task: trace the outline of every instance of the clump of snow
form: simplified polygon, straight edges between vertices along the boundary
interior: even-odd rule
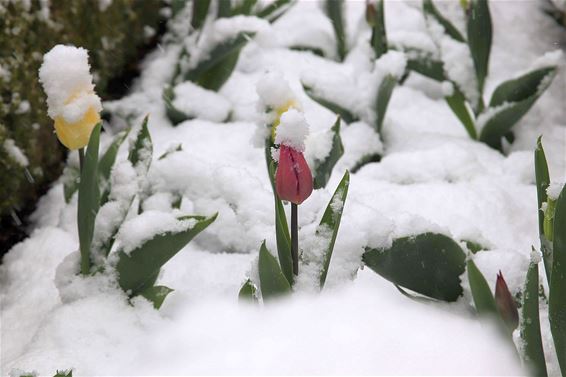
[[[542,253],[533,247],[530,254],[530,259],[531,263],[538,264],[542,259]]]
[[[93,77],[90,73],[90,66],[88,62],[88,53],[86,49],[63,45],[55,45],[44,57],[43,63],[39,70],[39,78],[47,95],[48,113],[51,118],[62,117],[69,123],[78,122],[91,107],[98,112],[102,110],[100,98],[94,93]]]
[[[223,122],[229,117],[231,109],[231,104],[225,98],[213,91],[205,89],[189,81],[187,81],[178,85],[173,89],[174,97],[172,104],[176,109],[182,112],[191,118],[198,118],[215,122]]]
[[[121,250],[127,254],[143,244],[143,243],[152,239],[156,236],[166,233],[179,233],[190,229],[198,222],[194,219],[178,219],[175,214],[157,211],[147,211],[123,223],[117,236],[117,240],[120,244]]]
[[[564,187],[565,183],[563,182],[551,182],[547,188],[546,191],[548,198],[552,200],[557,200]]]
[[[563,57],[564,55],[561,49],[547,52],[543,55],[535,60],[531,65],[530,70],[533,70],[541,68],[552,67],[557,67],[563,65]]]
[[[453,94],[454,96],[454,85],[449,81],[443,81],[441,86],[442,88],[442,93],[444,97],[451,97]]]
[[[380,57],[375,63],[376,69],[385,75],[390,75],[398,79],[404,74],[407,62],[405,54],[401,52],[397,51],[390,50],[385,54]]]
[[[29,165],[29,161],[27,157],[22,150],[18,147],[13,139],[8,138],[4,141],[3,145],[4,149],[10,158],[15,161],[18,165],[22,167],[26,167]]]
[[[280,73],[274,72],[268,72],[256,83],[256,90],[262,106],[272,109],[278,109],[286,106],[296,101],[296,98],[288,83]]]
[[[305,139],[308,135],[309,131],[309,127],[303,113],[298,111],[295,109],[290,109],[281,115],[280,123],[276,130],[275,144],[286,145],[300,152],[304,152],[305,148]]]

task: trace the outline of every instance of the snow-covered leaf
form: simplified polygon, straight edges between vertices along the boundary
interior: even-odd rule
[[[86,274],[90,273],[91,253],[91,246],[93,237],[95,220],[99,207],[98,165],[99,143],[101,125],[99,122],[92,131],[89,141],[81,173],[78,198],[78,213],[77,217],[81,259],[81,273]]]
[[[408,57],[407,60],[407,69],[418,73],[434,80],[441,82],[445,80],[444,69],[442,61],[434,58],[431,54],[412,47],[410,48],[403,49],[406,53]]]
[[[264,18],[270,22],[274,22],[280,17],[287,11],[288,11],[291,6],[293,6],[296,0],[274,0],[269,4],[262,9],[257,13],[257,17]]]
[[[325,283],[336,239],[338,232],[343,211],[348,191],[350,179],[350,176],[347,170],[327,206],[316,232],[318,237],[328,237],[328,245],[324,251],[320,275],[320,288],[322,289]]]
[[[283,274],[277,260],[267,249],[264,241],[262,242],[259,254],[258,266],[261,291],[264,302],[278,297],[291,291],[291,288],[287,279]]]
[[[376,103],[376,130],[380,135],[382,127],[387,109],[393,90],[396,86],[397,80],[394,76],[389,74],[385,76],[379,86],[377,94]]]
[[[239,292],[238,297],[239,301],[242,302],[257,302],[256,292],[256,288],[255,286],[250,279],[247,279],[245,283],[242,286]]]
[[[327,15],[331,22],[335,34],[337,55],[338,55],[340,61],[343,61],[345,57],[347,52],[345,23],[344,16],[344,0],[324,0],[324,9]]]
[[[483,93],[484,83],[489,71],[489,60],[492,42],[492,25],[491,16],[488,3],[488,0],[470,0],[467,12],[467,33],[468,43],[473,60],[480,93]]]
[[[538,264],[531,262],[527,272],[525,285],[522,297],[520,335],[523,342],[523,358],[534,376],[547,376],[547,370],[542,342],[539,311],[539,294],[538,296],[539,281]]]
[[[332,146],[330,151],[324,160],[317,164],[315,168],[314,185],[314,189],[319,189],[325,187],[331,175],[333,169],[338,160],[341,158],[344,153],[344,148],[340,134],[340,126],[341,120],[339,116],[331,129],[333,133]]]
[[[494,297],[485,278],[471,258],[467,263],[467,270],[470,287],[472,294],[475,307],[478,314],[484,316],[486,315],[491,316],[497,316],[498,314]]]
[[[461,284],[460,275],[465,271],[465,254],[458,244],[453,240],[445,235],[432,233],[423,233],[415,236],[405,237],[394,240],[392,246],[388,249],[374,249],[367,247],[363,257],[364,263],[374,271],[395,284],[414,291],[422,295],[445,301],[455,301],[461,296],[463,291]]]
[[[352,123],[360,119],[355,115],[340,105],[334,103],[319,96],[309,87],[303,84],[303,88],[305,92],[311,99],[332,112],[338,115],[347,123]]]
[[[153,303],[155,309],[160,309],[164,301],[168,294],[174,291],[174,290],[168,287],[164,286],[151,286],[139,294],[148,300]]]
[[[140,165],[143,171],[148,172],[152,159],[153,147],[150,133],[148,127],[148,116],[146,116],[143,121],[142,125],[137,135],[134,143],[129,152],[128,158],[132,164],[137,170]]]
[[[427,16],[434,18],[444,29],[447,35],[459,42],[465,42],[464,38],[458,29],[446,18],[440,13],[434,4],[432,0],[423,0],[423,10]]]
[[[198,216],[184,216],[178,219],[179,221],[190,220],[196,221],[192,226],[184,230],[176,232],[166,232],[158,235],[143,243],[128,253],[121,250],[118,251],[119,259],[116,267],[119,277],[118,281],[123,290],[129,293],[131,297],[140,294],[153,285],[161,267],[175,255],[195,237],[216,219],[217,214],[210,217]]]
[[[566,375],[566,300],[563,299],[566,297],[566,199],[566,186],[564,186],[556,202],[554,217],[554,232],[552,262],[552,270],[550,283],[549,304],[549,317],[552,335],[562,375]]]
[[[544,234],[544,222],[545,214],[543,210],[543,203],[547,203],[547,193],[546,191],[550,183],[550,179],[547,161],[541,139],[540,136],[537,141],[537,146],[534,153],[536,183],[537,191],[537,200],[539,231],[539,235],[544,266],[548,282],[550,279],[552,268],[552,246],[546,238]]]
[[[101,206],[107,202],[110,191],[109,180],[111,171],[114,165],[118,151],[123,142],[126,138],[130,130],[128,129],[119,133],[115,136],[113,141],[100,159],[98,168],[99,184],[102,189],[100,204]]]

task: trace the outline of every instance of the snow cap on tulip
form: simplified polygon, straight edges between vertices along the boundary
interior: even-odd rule
[[[93,77],[90,72],[90,66],[88,62],[88,52],[84,48],[62,45],[55,45],[44,57],[43,63],[39,70],[39,79],[47,95],[48,114],[54,121],[55,130],[60,141],[69,149],[78,149],[87,145],[93,128],[100,120],[99,114],[102,109],[101,101],[94,91]]]

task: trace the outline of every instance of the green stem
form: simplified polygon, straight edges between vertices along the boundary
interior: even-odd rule
[[[298,205],[291,202],[291,253],[293,265],[293,274],[298,276]]]
[[[82,171],[85,156],[84,152],[84,148],[80,148],[81,149],[78,149],[79,156],[80,168],[81,173]]]
[[[87,258],[81,257],[81,274],[84,275],[88,275],[90,271],[90,260]],[[80,170],[80,179],[82,179],[82,175],[84,163],[85,155],[84,148],[79,148],[81,149],[78,149],[79,156]],[[77,206],[77,211],[79,212],[80,210],[79,206]],[[78,213],[77,219],[78,217],[79,219],[80,213]],[[79,231],[79,240],[80,238],[80,229]],[[81,249],[82,251],[82,246]]]

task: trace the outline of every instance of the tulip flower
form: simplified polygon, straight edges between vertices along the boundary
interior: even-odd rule
[[[84,49],[71,46],[58,45],[44,55],[44,60],[39,72],[40,81],[47,95],[48,113],[53,120],[56,134],[61,143],[71,150],[82,149],[88,144],[92,130],[100,120],[99,114],[102,109],[100,98],[94,92],[93,80],[88,62],[88,52]]]
[[[276,190],[279,197],[294,204],[298,205],[304,202],[311,194],[313,190],[313,178],[309,167],[302,153],[289,146],[282,145],[279,150],[279,161],[275,180],[276,182]]]
[[[510,292],[501,272],[500,270],[497,276],[495,295],[495,300],[498,312],[499,312],[501,317],[511,332],[517,328],[519,321],[519,317],[517,308],[513,297]]]

